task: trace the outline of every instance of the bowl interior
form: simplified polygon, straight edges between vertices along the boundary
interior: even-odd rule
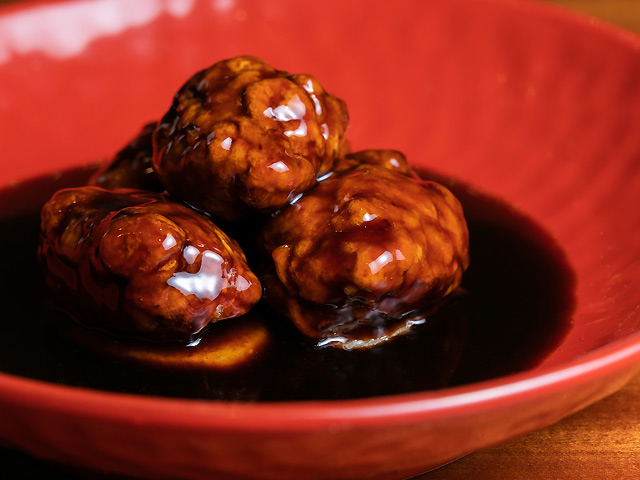
[[[405,152],[412,163],[450,174],[513,203],[545,227],[561,243],[578,278],[575,327],[562,345],[544,364],[554,365],[636,332],[640,327],[635,286],[640,261],[640,213],[635,208],[640,177],[636,165],[640,157],[640,88],[640,65],[637,41],[602,27],[591,29],[532,4],[491,1],[481,8],[468,1],[401,2],[397,4],[327,1],[323,8],[311,11],[294,1],[260,2],[223,0],[210,2],[101,2],[97,5],[54,3],[5,15],[0,21],[0,122],[3,126],[0,147],[4,159],[0,180],[5,183],[109,157],[146,121],[160,117],[177,89],[193,72],[223,58],[250,52],[283,69],[313,72],[329,90],[347,101],[352,119],[348,134],[354,148],[394,148]]]

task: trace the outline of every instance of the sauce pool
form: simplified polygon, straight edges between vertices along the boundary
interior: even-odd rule
[[[469,228],[471,265],[464,276],[461,290],[423,323],[414,327],[409,333],[377,347],[360,351],[346,351],[329,347],[320,348],[297,332],[288,321],[261,302],[249,315],[268,333],[268,343],[251,361],[231,369],[159,366],[149,362],[110,355],[83,342],[76,342],[68,332],[83,329],[57,310],[45,286],[36,257],[40,207],[56,189],[83,184],[91,171],[79,168],[56,176],[41,177],[0,191],[0,251],[4,252],[2,263],[3,283],[0,300],[4,308],[0,352],[0,371],[61,384],[121,392],[174,397],[250,401],[325,400],[359,398],[430,390],[476,382],[533,368],[557,348],[571,326],[574,297],[575,278],[560,248],[543,229],[502,201],[475,192],[448,179],[435,178],[453,191],[462,203]],[[208,327],[203,341],[232,328],[233,318]],[[104,335],[104,342],[119,343],[124,341]]]

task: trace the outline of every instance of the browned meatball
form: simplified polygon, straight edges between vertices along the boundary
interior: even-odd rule
[[[245,256],[237,244],[205,217],[182,205],[168,201],[160,195],[134,190],[107,190],[96,187],[83,187],[58,191],[43,208],[41,214],[41,240],[39,255],[48,282],[65,308],[73,315],[84,322],[115,333],[163,341],[186,340],[212,322],[241,315],[249,310],[261,297],[261,285],[246,263]]]
[[[334,157],[338,154],[348,119],[345,103],[325,91],[313,76],[301,74],[293,75],[277,70],[256,57],[238,57],[217,63],[193,76],[178,92],[170,109],[161,120],[154,135],[154,166],[162,182],[172,195],[218,218],[233,220],[243,217],[250,209],[267,210],[283,206],[301,192],[315,184],[318,175],[331,169]]]
[[[264,241],[275,265],[275,275],[265,275],[266,296],[270,302],[285,313],[303,333],[311,337],[330,340],[339,338],[357,340],[340,344],[347,347],[370,346],[407,330],[415,320],[408,312],[428,309],[457,288],[468,263],[468,233],[461,206],[455,197],[444,187],[434,182],[420,181],[380,165],[362,163],[349,170],[337,173],[307,193],[297,202],[274,215],[265,228]]]
[[[89,184],[109,189],[122,188],[132,188],[157,192],[161,192],[165,189],[157,177],[153,168],[152,157],[152,135],[157,123],[153,122],[144,126],[140,133],[133,140],[117,153],[113,160],[109,162],[97,171],[89,180]]]

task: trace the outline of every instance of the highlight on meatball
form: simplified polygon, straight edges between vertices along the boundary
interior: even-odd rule
[[[402,333],[421,321],[413,312],[425,312],[433,308],[460,285],[462,274],[468,265],[468,233],[461,206],[456,198],[442,185],[408,176],[385,164],[361,163],[332,176],[304,195],[298,201],[275,214],[266,225],[263,235],[266,248],[273,261],[273,271],[264,275],[265,294],[270,303],[289,317],[300,331],[310,337],[345,348],[369,347]]]
[[[47,281],[59,300],[71,315],[85,323],[116,334],[161,341],[189,341],[209,323],[242,315],[261,299],[261,283],[247,265],[244,254],[239,246],[206,217],[180,204],[169,201],[161,195],[133,190],[107,190],[96,187],[80,187],[58,191],[42,209],[39,255]]]
[[[222,61],[194,75],[177,93],[170,109],[160,121],[153,137],[154,148],[153,163],[158,176],[171,195],[217,218],[235,221],[253,210],[270,211],[283,206],[316,183],[316,178],[331,169],[334,159],[344,146],[341,140],[349,122],[345,103],[326,92],[313,75],[293,74],[277,70],[258,58],[245,56]]]
[[[145,125],[136,137],[117,153],[113,159],[92,175],[88,184],[108,189],[129,188],[160,192],[164,191],[164,187],[160,182],[154,170],[152,160],[152,135],[158,122],[152,122]]]

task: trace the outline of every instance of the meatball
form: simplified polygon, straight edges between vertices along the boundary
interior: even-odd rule
[[[418,319],[407,313],[419,310],[424,313],[456,289],[468,264],[468,233],[461,206],[455,197],[442,185],[407,176],[374,161],[373,164],[361,163],[335,174],[304,195],[295,203],[281,210],[270,219],[263,232],[265,246],[273,261],[273,269],[264,276],[266,298],[277,308],[283,311],[304,334],[317,339],[347,339],[356,340],[340,344],[347,347],[370,346],[406,331]]]
[[[261,298],[261,284],[247,265],[244,254],[238,245],[207,218],[180,204],[171,202],[158,194],[133,190],[107,190],[96,187],[81,187],[58,191],[42,209],[39,255],[48,284],[71,315],[101,329],[124,335],[162,341],[188,341],[209,323],[243,315]]]
[[[349,121],[345,103],[326,92],[314,77],[304,74],[291,75],[273,68],[260,59],[252,57],[238,57],[217,63],[193,76],[178,92],[170,109],[160,121],[153,137],[154,149],[153,164],[162,182],[173,196],[217,218],[236,221],[252,210],[267,211],[281,207],[316,183],[317,176],[329,171],[342,146],[342,137]]]
[[[131,188],[158,192],[162,192],[164,188],[157,177],[153,168],[152,157],[152,135],[156,126],[156,122],[146,124],[139,134],[133,140],[117,153],[113,159],[97,171],[89,180],[89,184],[109,189],[122,188]]]

